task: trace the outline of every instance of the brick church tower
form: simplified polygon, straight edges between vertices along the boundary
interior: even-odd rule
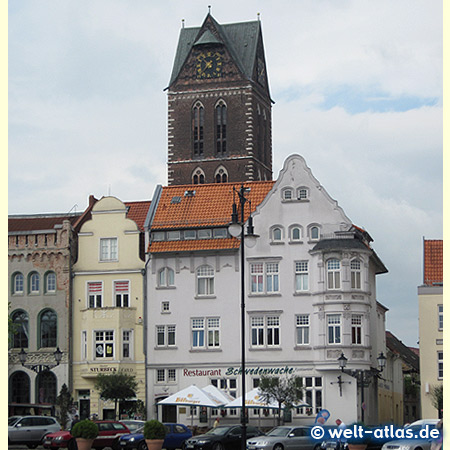
[[[219,25],[209,12],[201,27],[181,29],[168,92],[168,185],[267,180],[272,180],[271,111],[272,103],[269,90],[260,20],[248,22]]]

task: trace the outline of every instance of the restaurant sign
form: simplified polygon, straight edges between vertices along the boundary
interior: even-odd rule
[[[188,377],[196,377],[207,376],[212,377],[233,376],[242,375],[242,367],[229,367],[225,369],[220,368],[212,369],[183,369],[183,376]],[[259,367],[247,367],[245,370],[246,375],[257,375],[261,376],[280,375],[289,375],[295,373],[295,368],[287,366],[274,367],[266,368],[257,366]]]

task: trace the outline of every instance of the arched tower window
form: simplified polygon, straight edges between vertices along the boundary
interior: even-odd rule
[[[228,182],[228,174],[226,169],[222,166],[221,166],[216,170],[215,175],[215,182],[218,183],[224,183]]]
[[[203,170],[199,168],[196,168],[194,172],[192,178],[192,183],[195,184],[204,184],[205,182],[205,176]]]
[[[194,156],[199,156],[203,155],[204,143],[204,107],[200,102],[196,102],[194,106],[192,112],[192,122],[193,144],[193,148]]]
[[[223,100],[220,100],[217,105],[215,109],[216,113],[215,117],[216,121],[216,151],[219,156],[225,154],[227,148],[226,143],[226,138],[227,116],[227,107]]]

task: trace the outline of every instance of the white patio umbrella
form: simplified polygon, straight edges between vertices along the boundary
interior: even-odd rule
[[[222,390],[211,384],[201,388],[205,391],[210,395],[214,397],[220,401],[223,402],[224,405],[234,400],[234,397]],[[211,419],[211,416],[208,418]]]
[[[222,401],[206,392],[200,388],[195,385],[192,385],[158,402],[158,405],[171,405],[188,406],[213,407],[215,408],[223,406],[226,402]],[[191,414],[191,427],[193,424],[193,417]]]
[[[208,385],[201,390],[205,391],[220,401],[223,402],[224,405],[234,400],[234,397],[222,390],[213,385]]]
[[[245,394],[245,406],[248,408],[254,408],[275,409],[279,409],[278,402],[274,401],[268,403],[263,400],[259,388],[255,388]],[[242,408],[242,396],[228,403],[223,407],[227,408]],[[284,405],[281,406],[284,408]]]
[[[245,404],[246,408],[274,409],[279,410],[279,405],[277,401],[266,402],[263,400],[261,392],[259,388],[255,388],[245,394]],[[242,408],[242,396],[228,403],[223,407],[228,408]],[[294,405],[296,407],[309,406],[308,404],[301,402]],[[285,404],[281,404],[281,409],[285,408]],[[260,416],[259,419],[260,422]]]
[[[158,404],[188,406],[222,407],[225,403],[214,397],[195,385],[192,385],[158,402]]]

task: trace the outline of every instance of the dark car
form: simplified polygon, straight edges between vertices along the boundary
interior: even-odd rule
[[[61,426],[55,418],[48,416],[33,416],[13,416],[8,418],[8,442],[11,444],[24,444],[33,449],[40,445],[47,434],[60,430],[61,430]]]
[[[168,450],[184,448],[184,441],[192,437],[192,432],[185,425],[176,423],[164,423],[166,430],[166,436],[163,444],[163,448]],[[124,449],[129,450],[134,449],[143,450],[147,450],[147,446],[143,434],[143,426],[134,433],[126,435],[120,437],[119,441],[120,449]]]
[[[130,433],[129,429],[123,424],[117,421],[108,421],[93,421],[98,425],[99,431],[99,435],[94,441],[92,447],[94,450],[110,447],[114,450],[120,450],[119,442],[119,438],[121,435]],[[43,441],[44,448],[49,449],[67,448],[70,450],[77,450],[75,438],[71,435],[70,431],[60,431],[54,433],[48,434]]]
[[[210,430],[205,434],[196,436],[189,439],[185,443],[185,450],[201,450],[238,450],[241,448],[242,432],[242,425],[222,425],[224,426],[219,426]],[[263,435],[262,431],[253,426],[246,426],[246,437],[251,438]]]

